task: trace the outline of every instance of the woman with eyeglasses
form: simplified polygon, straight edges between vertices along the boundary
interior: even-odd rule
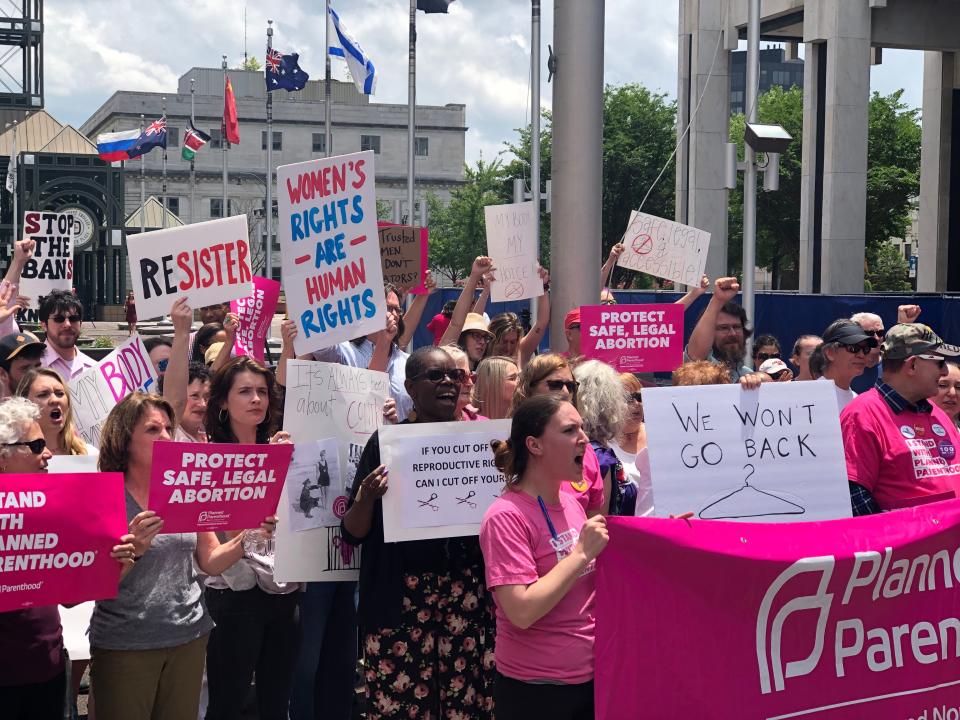
[[[446,345],[441,347],[453,359],[456,367],[464,371],[464,379],[461,385],[455,416],[461,420],[470,421],[486,420],[490,418],[480,414],[479,408],[473,405],[472,392],[475,384],[476,374],[470,370],[468,357],[462,349],[455,345]]]
[[[771,335],[760,335],[754,339],[753,360],[753,366],[755,370],[760,368],[763,363],[768,360],[781,358],[781,347],[777,338]]]
[[[511,404],[517,387],[520,371],[515,361],[508,357],[487,357],[477,367],[475,381],[472,395],[473,403],[485,417],[492,419],[503,419],[508,417]]]
[[[33,402],[40,410],[39,424],[42,430],[48,448],[52,455],[97,455],[97,450],[82,439],[76,432],[74,422],[70,395],[61,376],[54,370],[47,368],[39,368],[26,372],[16,389],[16,394]]]
[[[63,720],[66,694],[66,666],[58,605],[53,605],[0,613],[0,715],[6,720]],[[39,423],[41,411],[34,403],[22,397],[13,397],[0,402],[0,473],[26,474],[31,473],[46,473],[48,461],[52,456]],[[124,566],[124,573],[133,565],[134,548],[132,534],[119,539],[119,544],[112,549],[111,556]]]
[[[635,375],[628,373],[621,373],[619,377],[627,399],[627,412],[619,433],[609,444],[623,468],[626,481],[636,490],[624,494],[621,504],[621,515],[643,516],[652,515],[654,506],[649,458],[647,450],[647,445],[642,398],[642,385]]]
[[[487,688],[493,664],[493,633],[486,631],[490,624],[482,554],[476,537],[423,540],[397,543],[384,543],[382,497],[389,491],[388,470],[381,462],[378,432],[371,435],[359,461],[347,511],[342,520],[343,539],[361,548],[359,624],[365,663],[367,718],[492,718],[492,698]],[[467,375],[444,350],[427,346],[411,353],[406,365],[406,388],[414,404],[416,423],[455,421],[460,388]]]
[[[810,360],[811,373],[817,376],[819,380],[832,382],[835,388],[839,411],[843,410],[857,395],[850,387],[852,380],[862,374],[867,364],[867,357],[873,349],[877,347],[877,341],[873,336],[865,332],[858,323],[845,319],[838,319],[829,325],[822,335],[823,342],[812,354]]]

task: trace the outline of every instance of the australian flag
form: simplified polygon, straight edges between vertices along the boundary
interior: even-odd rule
[[[293,91],[302,90],[309,78],[308,74],[299,67],[298,62],[299,55],[295,53],[284,55],[272,48],[267,51],[265,70],[265,80],[267,92],[282,89]]]

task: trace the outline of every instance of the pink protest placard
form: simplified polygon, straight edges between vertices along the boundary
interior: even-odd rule
[[[612,720],[643,718],[722,720],[731,718],[849,720],[868,718],[926,719],[957,717],[960,691],[960,503],[955,500],[861,518],[777,525],[693,520],[610,518],[610,541],[597,560],[595,670],[597,719]]]
[[[293,444],[261,445],[161,442],[154,445],[149,502],[149,509],[155,511],[164,521],[163,533],[232,530],[258,528],[265,518],[276,512],[293,451]]]
[[[79,603],[84,601],[112,598],[117,594],[121,564],[109,556],[111,550],[128,531],[125,509],[123,478],[121,473],[65,473],[61,474],[0,474],[0,612],[38,606]]]
[[[230,311],[239,317],[239,329],[235,337],[234,351],[237,356],[250,356],[263,363],[267,335],[276,310],[280,289],[280,282],[260,276],[253,276],[254,291],[250,296],[230,302]]]
[[[621,372],[647,372],[672,371],[682,363],[683,340],[683,306],[678,304],[638,304],[632,305],[581,306],[581,350],[586,357],[601,360]]]

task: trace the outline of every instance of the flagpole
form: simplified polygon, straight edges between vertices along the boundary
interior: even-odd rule
[[[194,223],[195,213],[195,153],[190,162],[190,223]],[[194,101],[195,91],[195,79],[191,77],[190,82],[191,106],[191,128],[195,126],[195,105]]]
[[[13,147],[13,151],[11,155],[11,160],[14,164],[13,187],[13,235],[12,239],[14,244],[20,239],[18,235],[18,179],[17,166],[18,162],[17,147],[17,121],[14,119]]]
[[[142,235],[145,231],[145,154],[141,152],[140,159],[140,197],[141,201],[140,212],[140,231]],[[144,130],[144,115],[140,113],[140,132],[142,137]]]
[[[163,149],[162,160],[162,174],[161,197],[161,203],[163,208],[163,212],[161,218],[162,228],[166,228],[166,221],[167,199],[166,195],[167,189],[167,149],[165,144]],[[166,97],[162,95],[162,117],[166,119]]]
[[[228,156],[227,158],[228,142],[226,138],[226,93],[227,71],[227,56],[223,54],[222,59],[223,82],[224,110],[221,125],[222,174],[222,204],[221,217],[228,217],[227,181]]]
[[[266,217],[266,232],[265,277],[272,279],[273,270],[272,265],[272,197],[273,175],[272,142],[272,94],[269,90],[266,94],[267,144],[266,201],[265,213]],[[272,39],[273,33],[272,20],[268,19],[267,40],[267,56],[269,57],[272,46]]]
[[[531,196],[533,203],[533,228],[538,250],[540,241],[540,200],[541,196],[540,173],[540,98],[541,94],[540,79],[540,56],[541,4],[540,0],[532,0],[531,15],[531,172]],[[530,299],[531,324],[536,324],[538,299]]]
[[[325,0],[325,6],[326,10],[325,15],[326,20],[325,39],[325,101],[324,105],[325,121],[325,156],[330,157],[331,153],[332,137],[331,74],[331,61],[329,52],[330,44],[330,7],[329,0]]]
[[[417,0],[410,0],[409,21],[409,57],[408,82],[408,225],[415,226],[415,189],[414,185],[415,177],[415,114],[416,92],[416,22]]]

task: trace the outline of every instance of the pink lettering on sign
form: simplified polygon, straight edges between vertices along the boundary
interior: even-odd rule
[[[122,566],[110,556],[111,550],[128,531],[125,510],[123,475],[119,473],[56,474],[0,475],[0,612],[39,606],[76,603],[116,597]]]
[[[113,396],[113,403],[115,404],[132,392],[139,389],[149,391],[153,383],[153,366],[139,336],[135,336],[132,340],[106,357],[97,367]]]
[[[293,451],[293,444],[257,445],[164,442],[154,445],[150,490],[149,508],[164,518],[164,533],[181,532],[239,530],[258,527],[267,516],[275,514]]]
[[[239,327],[234,344],[234,353],[238,356],[249,356],[263,362],[267,335],[276,311],[280,289],[280,283],[271,279],[256,276],[253,278],[254,290],[253,295],[230,302],[230,310],[239,317]]]
[[[639,707],[650,720],[690,717],[711,720],[735,718],[849,720],[868,718],[955,718],[960,694],[960,502],[952,500],[865,517],[819,522],[776,524],[636,518],[610,518],[610,542],[596,561],[596,717],[605,720],[636,719]],[[644,588],[644,612],[635,612],[637,588]],[[623,683],[623,677],[644,678],[642,683]]]
[[[586,357],[601,360],[621,372],[649,372],[672,371],[682,363],[684,330],[683,321],[683,306],[678,304],[640,304],[634,305],[605,305],[581,307],[581,350]]]

